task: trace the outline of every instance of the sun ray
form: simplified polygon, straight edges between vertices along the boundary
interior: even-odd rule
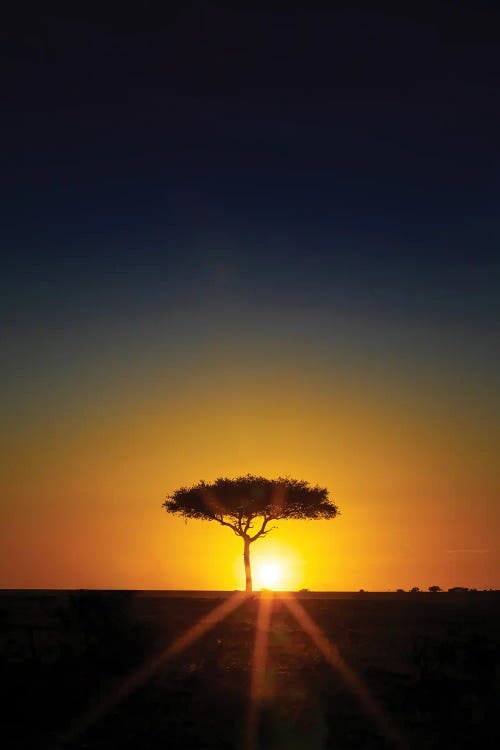
[[[266,694],[266,671],[268,640],[273,594],[269,592],[260,596],[257,617],[251,679],[250,696],[246,726],[244,750],[255,750],[257,746],[257,739],[261,704]]]
[[[283,601],[297,621],[323,655],[328,664],[338,672],[349,689],[358,700],[366,713],[377,725],[385,737],[393,746],[402,750],[408,746],[390,720],[359,677],[341,656],[335,644],[330,641],[296,598],[293,595],[289,597],[283,597]]]
[[[186,631],[176,638],[168,647],[149,659],[141,666],[132,673],[112,691],[97,702],[97,704],[75,722],[61,739],[62,743],[73,741],[148,680],[170,659],[182,652],[224,619],[248,598],[244,592],[237,592],[217,606]]]

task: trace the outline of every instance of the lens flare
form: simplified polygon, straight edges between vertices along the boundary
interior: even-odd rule
[[[61,738],[62,744],[72,742],[91,726],[108,713],[146,682],[152,678],[165,663],[188,648],[206,633],[223,620],[246,600],[245,593],[237,592],[217,606],[173,641],[169,646],[148,660],[133,672],[111,691],[99,700],[95,704],[85,715],[74,721],[70,728]]]
[[[258,746],[257,740],[261,705],[266,696],[266,671],[268,651],[268,641],[273,593],[259,597],[259,605],[257,617],[254,649],[251,678],[250,697],[247,717],[244,750],[255,750]]]

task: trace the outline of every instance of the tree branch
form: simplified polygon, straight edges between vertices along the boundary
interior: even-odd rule
[[[214,514],[213,518],[219,523],[224,526],[226,526],[232,529],[234,533],[238,536],[243,536],[240,532],[237,527],[230,523],[223,520],[223,516],[218,517],[218,516]]]
[[[244,534],[246,534],[249,530],[251,528],[252,522],[255,516],[253,515],[255,514],[250,514],[247,518],[247,519],[244,530]]]
[[[274,526],[262,531],[261,529],[251,540],[251,541],[255,541],[257,539],[265,536],[271,532],[271,531],[275,530],[279,527],[278,526]]]
[[[259,531],[252,537],[250,537],[250,541],[252,542],[261,537],[266,535],[271,531],[278,527],[272,527],[266,530],[267,523],[272,520],[276,520],[276,516],[271,515],[265,517],[261,527]]]

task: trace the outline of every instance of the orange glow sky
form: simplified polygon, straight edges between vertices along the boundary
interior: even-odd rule
[[[141,398],[119,386],[104,399],[89,399],[85,386],[66,383],[70,391],[54,416],[36,408],[28,424],[13,423],[3,450],[6,467],[7,500],[1,526],[0,586],[5,587],[58,587],[232,589],[243,585],[240,540],[217,524],[167,517],[160,505],[167,492],[188,482],[252,472],[272,476],[288,474],[327,486],[341,508],[341,517],[329,522],[282,522],[278,531],[252,545],[253,563],[278,560],[283,569],[282,587],[324,590],[383,590],[416,585],[496,587],[499,567],[495,533],[499,510],[495,502],[495,454],[493,442],[483,429],[488,407],[469,402],[460,384],[443,392],[431,382],[406,388],[381,378],[368,383],[367,376],[324,370],[319,377],[315,362],[292,365],[285,357],[266,374],[245,373],[200,356],[193,376],[184,382],[170,377],[168,371],[149,374],[149,388],[141,388]],[[59,374],[59,393],[64,393],[64,377]]]

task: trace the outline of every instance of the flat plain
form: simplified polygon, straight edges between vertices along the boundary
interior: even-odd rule
[[[0,591],[0,622],[1,700],[4,711],[3,734],[8,748],[184,748],[341,749],[394,747],[421,748],[491,748],[498,747],[500,592],[432,593],[313,593],[285,594],[265,592],[247,597],[230,592]],[[334,655],[329,661],[288,605],[294,601]],[[266,609],[269,624],[262,631],[262,609]],[[256,667],[256,637],[262,648]],[[190,629],[201,621],[200,632]]]

